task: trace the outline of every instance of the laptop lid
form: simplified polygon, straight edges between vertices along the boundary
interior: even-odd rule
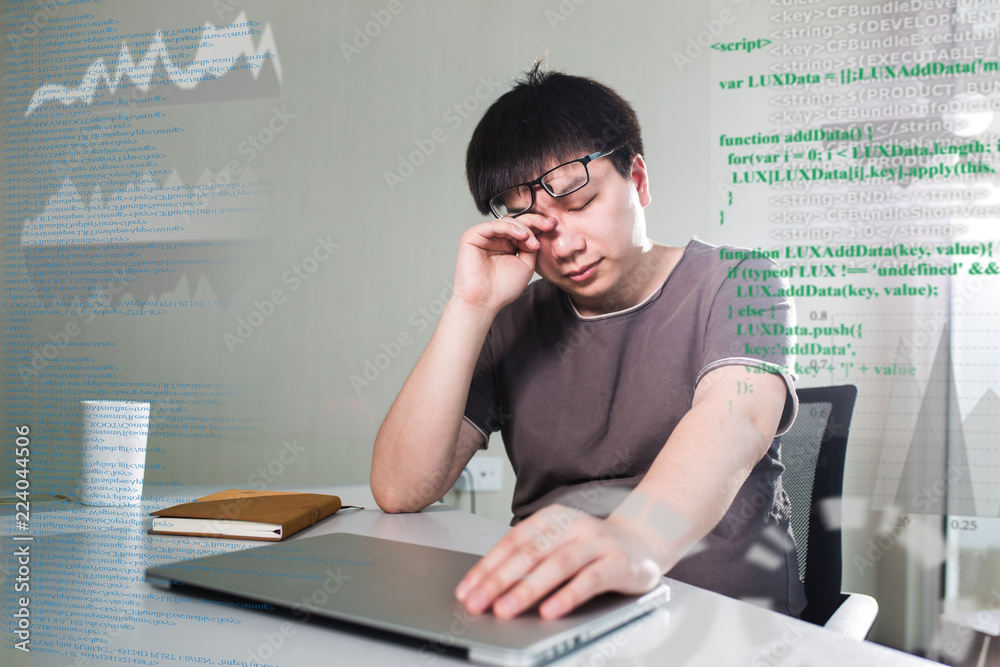
[[[464,574],[479,560],[478,555],[348,533],[335,533],[147,568],[145,577],[151,584],[183,591],[185,584],[289,608],[297,617],[316,615],[359,624],[466,650],[470,660],[488,665],[529,666],[547,662],[667,603],[670,591],[664,584],[644,596],[601,595],[562,619],[542,620],[534,609],[514,619],[502,620],[490,614],[470,615],[454,597],[454,590]]]

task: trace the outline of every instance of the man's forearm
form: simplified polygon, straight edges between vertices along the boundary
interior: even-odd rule
[[[371,474],[371,488],[377,502],[386,512],[416,511],[439,499],[455,481],[456,451],[469,388],[476,363],[493,316],[451,300],[446,306],[429,344],[414,368],[382,424],[375,442]]]
[[[757,394],[751,399],[717,390],[696,403],[680,421],[640,484],[612,516],[634,522],[648,532],[649,538],[656,543],[664,573],[670,569],[722,519],[753,467],[766,452],[774,435],[784,402],[785,390],[783,381],[777,376],[757,376]],[[735,386],[737,367],[729,371],[719,370],[715,381]]]

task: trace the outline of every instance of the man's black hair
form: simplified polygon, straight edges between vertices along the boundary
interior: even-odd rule
[[[610,88],[589,78],[542,70],[540,59],[523,79],[515,82],[513,88],[495,101],[486,112],[473,133],[466,153],[466,176],[475,203],[481,213],[490,214],[489,199],[505,189],[537,178],[551,161],[566,162],[600,150],[616,149],[609,158],[623,177],[630,178],[633,157],[643,152],[639,123],[631,105]]]

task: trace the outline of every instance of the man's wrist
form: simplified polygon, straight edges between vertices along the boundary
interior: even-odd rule
[[[664,573],[682,558],[687,549],[686,538],[690,531],[690,522],[674,509],[665,503],[641,491],[633,490],[626,498],[607,518],[613,522],[618,522],[636,534],[653,553],[656,561]]]
[[[465,326],[469,326],[484,332],[488,330],[496,316],[498,311],[490,308],[471,304],[454,295],[445,304],[442,319],[447,318],[456,320]]]

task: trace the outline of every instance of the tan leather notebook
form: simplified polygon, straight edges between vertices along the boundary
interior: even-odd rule
[[[332,495],[308,493],[230,489],[201,498],[197,501],[178,505],[152,512],[153,520],[151,534],[169,534],[274,541],[279,541],[337,512],[342,506],[340,498]]]

